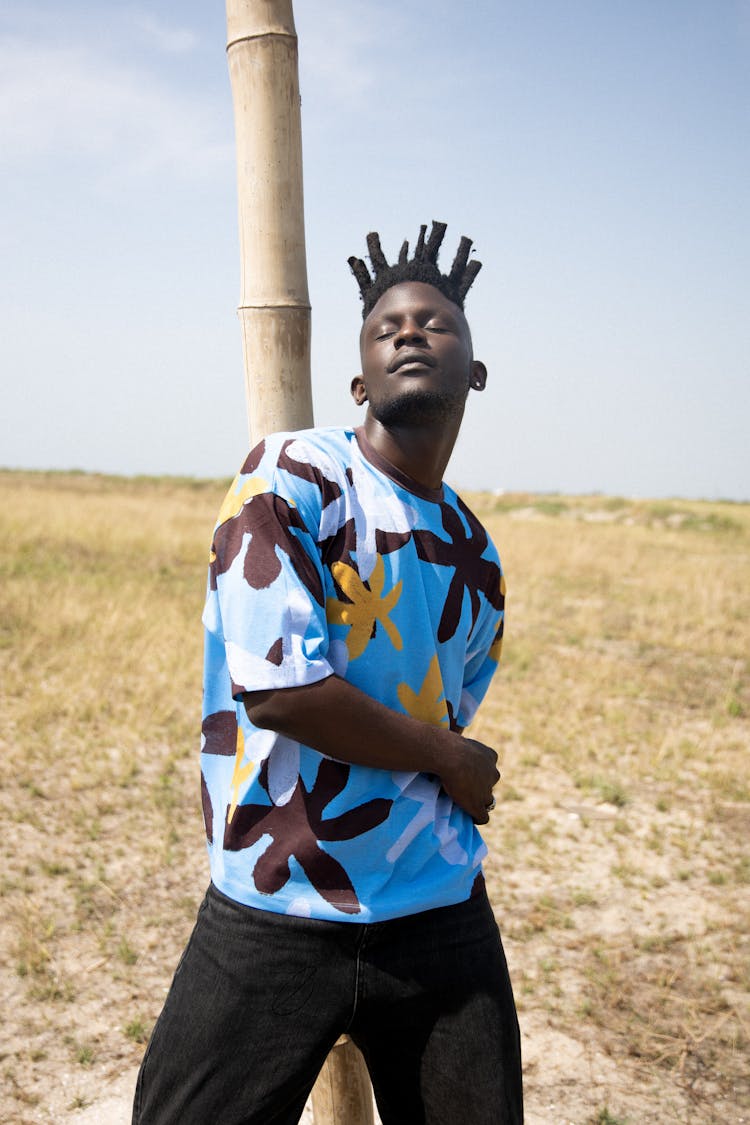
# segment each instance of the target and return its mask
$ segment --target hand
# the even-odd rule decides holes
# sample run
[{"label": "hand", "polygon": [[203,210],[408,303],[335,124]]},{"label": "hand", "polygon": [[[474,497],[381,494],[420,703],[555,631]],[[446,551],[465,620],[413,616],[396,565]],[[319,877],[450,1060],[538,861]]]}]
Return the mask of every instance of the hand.
[{"label": "hand", "polygon": [[440,773],[443,787],[453,801],[466,811],[478,825],[488,823],[490,809],[493,804],[493,788],[501,777],[496,765],[498,755],[492,748],[474,739],[457,736],[458,743],[447,757],[445,766]]}]

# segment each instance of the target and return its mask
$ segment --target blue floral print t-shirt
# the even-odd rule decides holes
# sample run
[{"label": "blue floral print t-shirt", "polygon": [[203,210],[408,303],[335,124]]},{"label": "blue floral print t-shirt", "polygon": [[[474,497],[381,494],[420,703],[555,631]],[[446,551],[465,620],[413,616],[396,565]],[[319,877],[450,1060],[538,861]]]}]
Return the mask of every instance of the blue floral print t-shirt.
[{"label": "blue floral print t-shirt", "polygon": [[442,727],[466,727],[485,693],[498,660],[503,626],[504,584],[496,550],[479,522],[452,489],[426,490],[385,461],[369,444],[362,429],[330,429],[270,435],[250,453],[221,507],[212,544],[204,622],[206,633],[201,765],[204,814],[213,884],[232,899],[264,910],[330,920],[381,921],[463,901],[481,884],[481,862],[487,850],[469,815],[451,801],[434,775],[376,769],[341,762],[250,722],[240,696],[245,692],[309,685],[335,673],[394,710]]}]

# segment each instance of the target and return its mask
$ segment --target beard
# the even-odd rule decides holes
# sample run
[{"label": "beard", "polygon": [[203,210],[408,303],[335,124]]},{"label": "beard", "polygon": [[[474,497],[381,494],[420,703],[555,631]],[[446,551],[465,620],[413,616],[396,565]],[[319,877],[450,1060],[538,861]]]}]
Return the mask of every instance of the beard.
[{"label": "beard", "polygon": [[378,403],[369,402],[371,415],[385,428],[422,428],[444,423],[451,419],[462,418],[465,402],[465,393],[449,393],[426,389],[415,389]]}]

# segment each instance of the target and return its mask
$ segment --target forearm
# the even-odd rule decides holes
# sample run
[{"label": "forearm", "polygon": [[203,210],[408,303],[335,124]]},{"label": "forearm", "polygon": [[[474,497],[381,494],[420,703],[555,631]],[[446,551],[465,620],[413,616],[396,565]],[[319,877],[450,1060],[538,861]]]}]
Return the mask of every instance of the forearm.
[{"label": "forearm", "polygon": [[479,823],[487,820],[485,809],[490,799],[492,787],[499,776],[495,767],[496,753],[492,750],[455,732],[432,725],[391,709],[336,675],[311,685],[266,692],[246,693],[243,699],[249,718],[256,726],[274,730],[340,761],[382,769],[432,773],[438,776],[446,789]]},{"label": "forearm", "polygon": [[338,760],[382,769],[430,772],[441,775],[441,761],[457,752],[460,735],[427,724],[406,714],[397,713],[346,681],[334,675],[309,686],[246,694],[244,700],[248,716],[256,726],[272,729]]}]

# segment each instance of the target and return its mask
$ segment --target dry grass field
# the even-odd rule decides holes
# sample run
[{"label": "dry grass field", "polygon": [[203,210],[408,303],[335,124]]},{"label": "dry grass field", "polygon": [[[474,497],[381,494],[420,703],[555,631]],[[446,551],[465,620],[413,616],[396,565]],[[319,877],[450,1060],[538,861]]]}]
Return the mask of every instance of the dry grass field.
[{"label": "dry grass field", "polygon": [[[635,1125],[642,1122],[750,1122],[750,852],[750,505],[483,494],[467,497],[501,547],[509,588],[505,660],[473,731],[502,750],[503,778],[489,833],[488,882],[506,944],[524,1034],[528,1120],[533,1125]],[[92,475],[1,472],[0,477],[2,835],[0,962],[2,989],[0,1120],[11,1123],[66,1122],[99,1097],[109,1080],[136,1067],[207,879],[199,806],[198,745],[204,576],[210,530],[226,482],[106,478]]]}]

